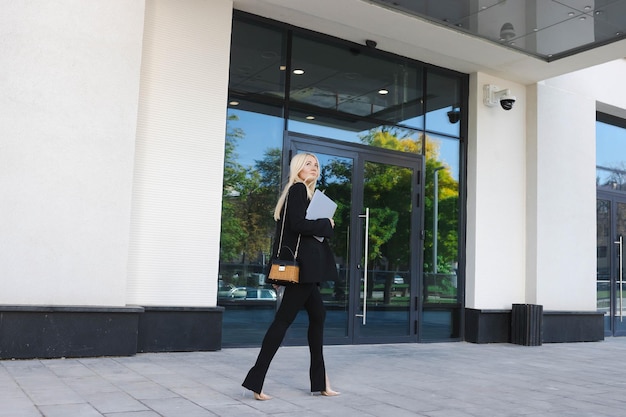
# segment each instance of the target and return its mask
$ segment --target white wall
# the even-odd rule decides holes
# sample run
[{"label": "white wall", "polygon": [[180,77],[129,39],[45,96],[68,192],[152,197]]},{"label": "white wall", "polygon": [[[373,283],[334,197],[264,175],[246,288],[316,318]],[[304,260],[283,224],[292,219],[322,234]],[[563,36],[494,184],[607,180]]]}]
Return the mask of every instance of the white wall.
[{"label": "white wall", "polygon": [[537,219],[534,252],[528,255],[536,260],[535,270],[529,270],[529,281],[535,279],[537,283],[536,290],[528,293],[528,301],[544,305],[544,309],[555,310],[596,310],[596,219],[595,148],[596,101],[622,109],[626,109],[626,85],[623,81],[623,76],[626,72],[626,60],[620,60],[544,81],[535,87],[536,130],[537,139],[533,146],[537,155],[536,183],[528,185],[534,197],[529,203],[529,211],[534,211]]},{"label": "white wall", "polygon": [[533,170],[533,181],[529,180],[528,214],[537,220],[529,228],[528,257],[534,268],[528,267],[528,281],[535,284],[527,290],[527,302],[541,304],[548,310],[595,310],[595,193],[595,101],[566,91],[552,88],[540,83],[535,88],[536,101],[529,106],[529,112],[536,111],[536,140],[529,140],[529,151],[536,153],[536,160]]},{"label": "white wall", "polygon": [[552,88],[559,89],[572,92],[582,97],[590,98],[599,102],[623,109],[626,109],[626,83],[624,80],[624,74],[626,74],[626,58],[595,66],[558,77],[545,80],[543,84]]},{"label": "white wall", "polygon": [[[526,192],[526,132],[525,87],[509,81],[478,73],[470,76],[470,118],[468,145],[468,194],[467,211],[466,306],[470,308],[493,309],[510,308],[512,303],[523,302],[525,283],[525,252],[526,230],[525,204]],[[506,111],[499,107],[488,107],[483,104],[483,88],[484,84],[494,84],[502,88],[508,88],[517,99],[514,109]]]},{"label": "white wall", "polygon": [[3,1],[0,16],[0,109],[0,261],[0,304],[105,305],[124,305],[125,287],[133,161],[139,82],[144,3],[139,0],[82,1],[59,0],[54,2]]},{"label": "white wall", "polygon": [[[596,237],[595,137],[596,109],[608,109],[618,115],[626,115],[626,83],[622,82],[626,69],[626,59],[617,61],[551,79],[526,87],[482,74],[472,74],[468,164],[468,213],[466,306],[472,308],[507,309],[514,303],[542,304],[545,310],[596,311],[595,241]],[[487,108],[482,103],[482,85],[490,83],[511,89],[518,99],[515,108],[508,113],[496,108]]]},{"label": "white wall", "polygon": [[147,0],[137,139],[127,302],[131,304],[169,306],[215,306],[216,300],[219,253],[222,184],[232,9],[232,0]]}]

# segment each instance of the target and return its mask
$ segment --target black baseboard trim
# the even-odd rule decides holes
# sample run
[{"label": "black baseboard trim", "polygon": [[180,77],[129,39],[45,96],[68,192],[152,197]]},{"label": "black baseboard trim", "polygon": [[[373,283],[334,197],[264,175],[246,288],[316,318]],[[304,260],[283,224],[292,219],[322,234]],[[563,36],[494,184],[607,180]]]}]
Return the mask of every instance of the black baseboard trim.
[{"label": "black baseboard trim", "polygon": [[0,359],[18,359],[113,356],[132,356],[139,352],[210,351],[221,350],[223,307],[142,307],[138,306],[116,307],[66,306],[0,305]]},{"label": "black baseboard trim", "polygon": [[144,307],[144,312],[139,319],[138,352],[164,352],[187,351],[216,351],[221,349],[222,331],[223,307]]},{"label": "black baseboard trim", "polygon": [[[604,316],[602,312],[590,311],[544,311],[541,318],[540,329],[543,343],[573,342],[587,342],[604,340]],[[472,343],[511,343],[511,310],[503,310],[477,309],[465,308],[465,340]]]},{"label": "black baseboard trim", "polygon": [[584,342],[599,341],[604,340],[604,312],[554,311],[544,311],[543,318],[543,343]]},{"label": "black baseboard trim", "polygon": [[114,356],[125,356],[134,355],[137,351],[137,332],[139,316],[144,310],[140,307],[94,307],[72,306],[36,306],[0,306],[0,359],[21,359],[44,358]]},{"label": "black baseboard trim", "polygon": [[465,308],[465,340],[472,343],[506,343],[510,341],[511,319],[511,310],[490,310]]}]

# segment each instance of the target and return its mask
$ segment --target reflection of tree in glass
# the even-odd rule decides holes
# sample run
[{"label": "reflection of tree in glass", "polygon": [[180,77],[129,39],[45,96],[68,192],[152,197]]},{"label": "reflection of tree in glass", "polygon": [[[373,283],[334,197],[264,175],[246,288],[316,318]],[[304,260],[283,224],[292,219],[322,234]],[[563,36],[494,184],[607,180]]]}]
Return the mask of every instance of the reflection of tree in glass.
[{"label": "reflection of tree in glass", "polygon": [[227,130],[225,144],[225,154],[222,209],[220,251],[220,256],[221,260],[229,260],[237,259],[241,252],[241,242],[245,240],[246,234],[241,225],[237,220],[236,197],[242,193],[238,190],[238,185],[243,179],[245,172],[244,167],[237,163],[236,144],[239,139],[243,138],[245,134],[242,129],[232,127],[232,122],[238,120],[237,116],[231,114],[227,120]]},{"label": "reflection of tree in glass", "polygon": [[609,172],[610,172],[602,184],[600,184],[601,181],[599,177],[596,178],[596,184],[606,188],[617,190],[623,190],[626,185],[626,164],[622,162],[618,165],[608,168]]},{"label": "reflection of tree in glass", "polygon": [[[423,203],[425,236],[424,245],[424,270],[428,271],[432,269],[432,256],[434,176],[435,169],[442,166],[445,168],[438,171],[439,194],[438,209],[438,270],[443,273],[450,272],[458,258],[458,181],[454,179],[448,166],[439,159],[439,142],[426,136],[425,149],[425,178]],[[376,174],[379,184],[366,184],[385,203],[388,208],[399,213],[396,236],[388,244],[387,252],[402,255],[394,260],[399,264],[392,266],[399,270],[408,269],[409,262],[407,250],[410,229],[409,216],[403,214],[411,211],[411,206],[397,207],[400,202],[410,203],[411,199],[397,198],[410,195],[410,172],[402,173],[403,167],[384,166],[383,171]],[[386,127],[370,131],[361,137],[362,142],[368,145],[411,153],[422,154],[423,134],[417,141],[411,137],[412,132],[405,129],[390,127]]]},{"label": "reflection of tree in glass", "polygon": [[370,208],[370,218],[369,239],[370,243],[369,256],[369,261],[376,263],[384,263],[384,269],[405,269],[409,259],[408,235],[410,231],[411,195],[411,182],[412,174],[411,170],[399,166],[368,162],[365,164],[364,183],[364,206]]},{"label": "reflection of tree in glass", "polygon": [[326,195],[330,198],[338,205],[333,219],[335,223],[334,232],[334,237],[330,241],[331,246],[339,264],[344,264],[348,258],[347,249],[348,228],[350,223],[350,212],[352,188],[352,159],[338,158],[333,158],[322,164],[322,168],[318,184],[318,188],[324,191]]},{"label": "reflection of tree in glass", "polygon": [[274,232],[273,210],[278,192],[280,176],[280,150],[275,148],[266,150],[263,159],[255,161],[254,169],[245,167],[237,162],[237,155],[235,151],[239,140],[244,139],[245,134],[241,129],[233,127],[232,123],[238,120],[237,116],[232,115],[228,117],[225,151],[221,243],[221,262],[239,262],[243,264],[250,262],[262,261],[264,255],[268,255],[271,247],[271,242]]}]

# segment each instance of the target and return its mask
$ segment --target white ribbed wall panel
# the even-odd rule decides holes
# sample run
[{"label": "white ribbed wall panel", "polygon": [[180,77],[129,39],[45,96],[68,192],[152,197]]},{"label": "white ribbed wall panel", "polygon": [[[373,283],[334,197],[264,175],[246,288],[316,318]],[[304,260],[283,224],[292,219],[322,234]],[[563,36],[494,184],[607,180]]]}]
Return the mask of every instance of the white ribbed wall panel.
[{"label": "white ribbed wall panel", "polygon": [[125,301],[131,198],[144,12],[144,0],[122,0],[90,1],[58,0],[53,2],[43,1],[2,1],[0,11],[0,228],[0,304],[25,304],[104,306],[123,306]]},{"label": "white ribbed wall panel", "polygon": [[145,26],[132,210],[127,303],[148,306],[216,306],[225,126],[232,13],[232,0],[147,0]]}]

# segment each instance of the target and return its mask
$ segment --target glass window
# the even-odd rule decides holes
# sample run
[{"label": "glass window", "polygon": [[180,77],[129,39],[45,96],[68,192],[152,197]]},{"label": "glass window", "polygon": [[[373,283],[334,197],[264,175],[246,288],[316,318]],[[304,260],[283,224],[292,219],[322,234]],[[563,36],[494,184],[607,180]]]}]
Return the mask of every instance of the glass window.
[{"label": "glass window", "polygon": [[625,121],[608,117],[608,119],[614,123],[599,121],[596,124],[596,179],[598,187],[618,191],[626,191],[626,128],[617,124]]},{"label": "glass window", "polygon": [[231,54],[229,88],[231,92],[231,98],[233,98],[233,93],[256,96],[265,100],[270,99],[284,99],[284,74],[286,66],[284,48],[286,37],[284,31],[274,28],[270,28],[257,23],[235,20],[233,26],[231,44]]},{"label": "glass window", "polygon": [[381,125],[368,121],[363,121],[359,122],[360,130],[353,130],[354,127],[346,129],[339,125],[331,123],[323,125],[319,123],[316,116],[309,116],[316,118],[305,121],[300,121],[296,119],[300,113],[296,112],[291,112],[292,117],[289,121],[289,130],[293,132],[303,133],[309,135],[335,139],[347,142],[366,144],[372,146],[419,154],[422,154],[421,141],[422,132],[414,129],[391,125]]},{"label": "glass window", "polygon": [[280,170],[283,124],[283,119],[270,114],[273,108],[265,106],[257,106],[257,110],[264,109],[265,113],[242,110],[237,107],[252,109],[256,106],[241,102],[228,110],[222,206],[222,223],[220,243],[220,252],[218,304],[228,307],[223,319],[223,344],[236,345],[242,343],[260,343],[267,325],[273,318],[276,300],[275,294],[269,285],[265,285],[265,265],[270,254],[275,232],[275,223],[271,214],[277,199],[281,174]]},{"label": "glass window", "polygon": [[427,76],[426,126],[426,130],[458,137],[460,133],[461,105],[461,80],[456,76],[450,76],[432,71],[428,71]]},{"label": "glass window", "polygon": [[459,177],[460,141],[440,136],[426,135],[425,204],[424,222],[425,234],[424,250],[425,298],[426,303],[458,303],[457,281],[459,238]]},{"label": "glass window", "polygon": [[[338,43],[330,44],[317,40],[294,35],[293,42],[289,99],[292,106],[306,117],[309,111],[317,112],[320,116],[331,111],[333,126],[342,125],[342,129],[364,130],[358,123],[358,118],[366,118],[393,124],[402,124],[414,128],[423,128],[422,107],[423,94],[421,86],[421,67],[406,59],[385,57],[379,53],[374,55],[365,47]],[[320,117],[317,121],[323,125],[329,122]]]},{"label": "glass window", "polygon": [[[441,340],[459,337],[462,307],[462,285],[457,277],[457,264],[462,244],[460,214],[461,161],[462,157],[461,125],[463,84],[468,77],[370,48],[315,34],[235,12],[233,24],[225,154],[219,275],[218,304],[225,307],[222,338],[224,346],[259,345],[275,313],[277,294],[265,281],[265,268],[275,236],[275,224],[272,214],[280,189],[284,140],[290,140],[289,132],[417,154],[425,154],[424,193],[421,207],[425,220],[424,254],[410,253],[423,264],[423,282],[413,282],[408,270],[413,258],[396,267],[388,283],[404,290],[385,302],[411,304],[413,300],[406,291],[423,283],[424,297],[420,302],[420,336],[425,340]],[[322,286],[322,295],[328,308],[326,336],[341,340],[350,336],[351,325],[346,312],[353,308],[354,297],[349,294],[348,270],[343,268],[339,282]],[[294,340],[304,340],[308,319],[300,313],[287,334]],[[321,155],[322,166],[346,168],[345,161],[327,160]],[[325,175],[321,181],[331,195],[337,178]],[[413,327],[405,326],[396,335],[406,336]],[[335,244],[345,244],[347,238],[341,238]]]}]

